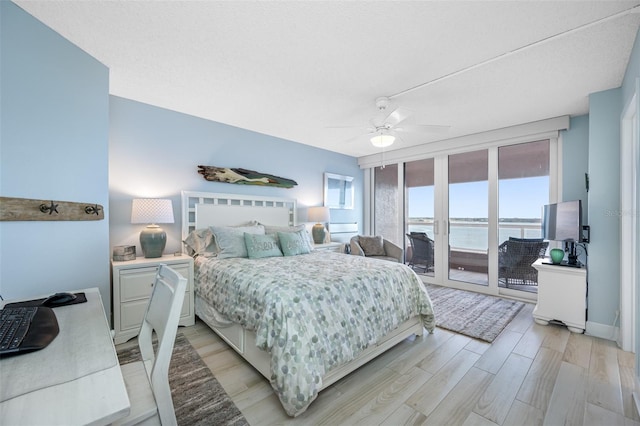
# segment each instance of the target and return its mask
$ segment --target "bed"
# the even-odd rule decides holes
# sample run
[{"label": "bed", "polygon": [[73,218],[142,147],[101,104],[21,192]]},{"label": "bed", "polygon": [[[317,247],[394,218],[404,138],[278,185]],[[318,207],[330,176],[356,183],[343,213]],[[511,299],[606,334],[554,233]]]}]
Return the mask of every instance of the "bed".
[{"label": "bed", "polygon": [[[296,416],[304,412],[322,390],[411,335],[422,335],[424,328],[433,333],[435,322],[431,302],[424,286],[414,271],[402,264],[312,249],[312,242],[303,240],[307,232],[302,225],[296,227],[297,205],[293,199],[182,191],[182,235],[189,253],[194,256],[194,286],[196,315],[219,335],[269,381],[288,415]],[[245,253],[228,252],[227,240],[236,242],[241,234],[246,242]],[[260,250],[274,250],[274,242],[283,254],[264,255]],[[220,245],[212,248],[210,234],[215,234]],[[194,238],[202,244],[196,248]]]}]

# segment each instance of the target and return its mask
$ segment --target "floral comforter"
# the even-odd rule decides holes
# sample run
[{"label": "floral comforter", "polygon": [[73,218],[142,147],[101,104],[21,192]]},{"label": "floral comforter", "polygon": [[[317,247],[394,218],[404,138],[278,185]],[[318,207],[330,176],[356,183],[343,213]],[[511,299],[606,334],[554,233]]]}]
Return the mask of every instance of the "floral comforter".
[{"label": "floral comforter", "polygon": [[398,263],[324,251],[317,251],[304,255],[258,259],[237,258],[221,259],[197,257],[196,262],[195,281],[197,294],[230,320],[256,332],[258,346],[269,353],[271,358],[271,383],[287,413],[292,416],[302,413],[316,397],[326,372],[355,358],[365,349],[408,319],[419,314],[426,329],[431,333],[436,326],[431,301],[422,282],[410,268]]}]

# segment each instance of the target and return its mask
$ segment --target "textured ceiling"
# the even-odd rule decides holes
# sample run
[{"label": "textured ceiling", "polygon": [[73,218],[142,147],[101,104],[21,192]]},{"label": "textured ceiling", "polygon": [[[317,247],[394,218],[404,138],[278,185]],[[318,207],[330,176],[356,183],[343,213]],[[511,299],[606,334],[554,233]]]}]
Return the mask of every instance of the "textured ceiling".
[{"label": "textured ceiling", "polygon": [[16,4],[109,67],[111,94],[353,156],[361,156],[378,152],[364,135],[376,113],[375,98],[389,96],[392,104],[414,111],[400,126],[436,124],[451,126],[446,132],[399,133],[400,139],[390,150],[563,115],[578,115],[588,113],[588,94],[620,86],[640,23],[640,1],[407,1],[312,1],[56,1],[13,0]]}]

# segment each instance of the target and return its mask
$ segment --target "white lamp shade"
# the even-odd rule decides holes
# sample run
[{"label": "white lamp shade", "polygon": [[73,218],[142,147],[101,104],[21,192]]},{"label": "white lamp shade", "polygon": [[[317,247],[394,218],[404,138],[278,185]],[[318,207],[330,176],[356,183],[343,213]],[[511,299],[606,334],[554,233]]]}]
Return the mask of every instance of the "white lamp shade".
[{"label": "white lamp shade", "polygon": [[377,134],[370,139],[371,142],[375,147],[382,148],[390,146],[394,143],[395,140],[395,136],[385,133],[379,133],[381,134]]},{"label": "white lamp shade", "polygon": [[172,201],[168,199],[133,199],[132,205],[131,222],[133,224],[145,224],[168,223],[174,223],[174,219]]},{"label": "white lamp shade", "polygon": [[310,222],[322,223],[329,222],[330,218],[330,211],[328,207],[310,207],[308,211],[308,218]]}]

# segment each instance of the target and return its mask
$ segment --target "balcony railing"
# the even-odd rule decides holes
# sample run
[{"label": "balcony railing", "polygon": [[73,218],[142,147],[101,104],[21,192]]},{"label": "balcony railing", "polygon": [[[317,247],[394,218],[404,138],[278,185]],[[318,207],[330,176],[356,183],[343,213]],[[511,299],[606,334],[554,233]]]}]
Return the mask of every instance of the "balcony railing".
[{"label": "balcony railing", "polygon": [[[488,223],[485,221],[479,221],[457,220],[450,220],[449,235],[449,244],[452,250],[474,251],[487,254],[488,245]],[[510,237],[521,238],[540,238],[541,227],[540,222],[516,222],[515,220],[512,222],[499,222],[498,244],[506,240]],[[408,232],[426,232],[430,238],[434,239],[433,220],[408,219]]]},{"label": "balcony railing", "polygon": [[[449,260],[450,276],[453,280],[461,271],[479,274],[484,274],[484,285],[487,285],[486,278],[488,271],[488,225],[487,221],[451,220],[449,231]],[[540,238],[541,232],[540,222],[530,221],[525,222],[512,220],[499,223],[498,245],[511,237],[518,238]],[[407,232],[426,232],[430,238],[434,239],[433,220],[409,220]],[[407,259],[410,259],[412,254],[410,246],[407,242]],[[504,287],[504,283],[499,282],[499,286]],[[528,292],[534,290],[527,287]]]}]

